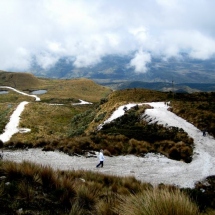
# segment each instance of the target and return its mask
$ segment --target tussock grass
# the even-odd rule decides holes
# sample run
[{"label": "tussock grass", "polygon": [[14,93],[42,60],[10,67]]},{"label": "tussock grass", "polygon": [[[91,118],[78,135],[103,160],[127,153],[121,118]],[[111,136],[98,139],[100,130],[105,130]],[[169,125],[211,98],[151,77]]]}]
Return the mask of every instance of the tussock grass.
[{"label": "tussock grass", "polygon": [[28,202],[32,200],[34,196],[35,193],[34,192],[33,188],[30,186],[28,180],[27,182],[24,180],[22,180],[18,185],[17,190],[18,188],[18,194],[16,194],[20,197],[18,198],[26,199],[27,202],[28,200]]},{"label": "tussock grass", "polygon": [[87,214],[86,210],[83,209],[82,206],[80,206],[78,202],[76,202],[72,205],[69,215],[82,215]]},{"label": "tussock grass", "polygon": [[57,178],[53,171],[51,167],[43,167],[40,172],[40,176],[41,182],[44,188],[49,190],[50,188],[50,190],[54,188],[54,187],[57,183]]},{"label": "tussock grass", "polygon": [[20,166],[13,162],[6,162],[1,168],[1,170],[4,176],[5,174],[9,180],[11,180],[15,178],[16,179],[20,179],[22,178],[22,174],[20,170]]},{"label": "tussock grass", "polygon": [[[5,161],[0,163],[0,177],[4,176],[5,178],[0,180],[0,209],[8,212],[4,214],[15,214],[16,211],[22,208],[24,214],[96,214],[112,215],[141,214],[145,215],[150,214],[174,214],[183,215],[213,214],[213,201],[211,200],[213,191],[213,177],[207,179],[211,186],[205,185],[204,181],[194,189],[180,189],[174,186],[161,185],[156,187],[146,183],[142,183],[133,177],[125,177],[111,176],[82,170],[74,171],[55,171],[47,166],[36,165],[27,162],[19,163]],[[204,193],[199,190],[208,188]],[[199,208],[205,209],[200,213]],[[200,202],[205,199],[208,201]]]},{"label": "tussock grass", "polygon": [[75,200],[81,208],[85,209],[86,210],[93,210],[97,201],[98,201],[99,190],[95,187],[90,187],[92,186],[87,187],[83,185],[82,185],[78,187],[77,186],[76,192],[76,196]]},{"label": "tussock grass", "polygon": [[[117,203],[116,195],[125,193],[125,189],[129,194],[130,184],[137,183],[135,186],[147,186],[142,184],[134,178],[125,178],[121,181],[120,177],[109,176],[91,172],[81,171],[74,171],[70,172],[66,171],[53,171],[49,166],[40,166],[25,162],[18,164],[11,162],[1,162],[0,169],[0,176],[5,176],[4,181],[0,181],[0,188],[1,204],[0,208],[4,205],[7,210],[13,211],[13,213],[22,207],[24,212],[34,211],[34,213],[45,214],[75,214],[80,208],[83,214],[98,214],[102,210],[104,214],[108,214]],[[112,183],[117,184],[119,190],[112,191]],[[6,202],[13,202],[13,204],[6,204]],[[3,184],[7,182],[7,186]],[[102,204],[104,207],[100,208]],[[129,183],[130,180],[133,183]],[[120,187],[126,186],[123,188]]]},{"label": "tussock grass", "polygon": [[170,190],[167,188],[162,189],[156,188],[145,190],[140,193],[129,196],[122,200],[120,206],[116,207],[116,211],[120,214],[125,215],[162,215],[196,215],[200,214],[197,206],[183,193],[178,189]]}]

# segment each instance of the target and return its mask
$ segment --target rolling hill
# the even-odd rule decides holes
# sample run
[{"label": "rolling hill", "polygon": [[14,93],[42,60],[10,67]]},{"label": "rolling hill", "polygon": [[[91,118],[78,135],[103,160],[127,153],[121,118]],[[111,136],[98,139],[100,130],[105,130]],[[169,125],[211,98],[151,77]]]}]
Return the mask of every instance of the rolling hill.
[{"label": "rolling hill", "polygon": [[[9,151],[18,149],[24,152],[30,152],[32,148],[42,148],[42,151],[49,151],[50,156],[55,149],[66,156],[80,156],[86,161],[86,154],[90,153],[90,156],[95,156],[94,152],[104,147],[105,156],[130,155],[137,155],[140,162],[139,157],[143,157],[148,153],[160,153],[176,162],[186,164],[192,162],[193,148],[193,140],[184,130],[174,126],[162,126],[156,122],[150,123],[142,117],[145,110],[152,107],[145,105],[140,106],[135,105],[129,110],[124,108],[125,114],[98,130],[98,126],[110,117],[112,113],[122,105],[133,103],[153,102],[164,101],[169,110],[187,120],[200,129],[207,127],[207,133],[215,136],[215,116],[214,112],[215,102],[215,92],[199,92],[190,94],[184,93],[160,92],[160,91],[137,88],[117,90],[113,91],[88,79],[78,79],[64,80],[37,78],[28,74],[17,73],[14,78],[12,73],[3,74],[1,81],[1,85],[19,86],[24,91],[30,93],[36,89],[47,89],[46,93],[38,96],[42,99],[38,102],[12,91],[0,95],[0,113],[1,125],[5,125],[9,119],[10,115],[21,101],[25,100],[29,101],[21,115],[19,127],[31,129],[30,133],[17,133],[6,143],[0,142],[0,146]],[[54,171],[49,167],[42,167],[25,161],[20,164],[7,161],[0,162],[0,184],[1,210],[8,214],[21,212],[32,213],[36,210],[40,213],[52,214],[57,213],[66,214],[70,212],[74,214],[91,211],[100,213],[113,214],[112,210],[119,202],[118,196],[125,198],[129,195],[142,193],[153,188],[150,184],[142,183],[133,177],[126,177],[122,178],[84,171]],[[180,189],[201,208],[214,209],[213,201],[214,197],[214,179],[211,175],[206,183],[200,182],[192,189]],[[160,193],[161,189],[167,188],[168,192],[173,191],[170,195],[171,203],[177,187],[161,184],[156,192]],[[85,99],[93,104],[81,105],[74,105],[79,99]],[[176,200],[176,209],[179,200]],[[164,166],[168,168],[169,162]],[[196,210],[192,214],[197,214]],[[83,210],[83,201],[85,206]]]}]

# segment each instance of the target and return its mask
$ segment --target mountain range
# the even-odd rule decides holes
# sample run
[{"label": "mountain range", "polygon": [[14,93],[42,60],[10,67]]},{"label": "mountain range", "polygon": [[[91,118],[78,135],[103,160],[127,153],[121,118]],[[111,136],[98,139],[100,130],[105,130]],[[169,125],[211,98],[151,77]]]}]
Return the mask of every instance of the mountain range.
[{"label": "mountain range", "polygon": [[215,87],[215,63],[214,59],[206,60],[195,60],[190,58],[185,55],[181,59],[173,58],[166,60],[159,58],[153,58],[150,63],[147,64],[147,71],[143,73],[135,72],[134,68],[130,66],[131,56],[129,55],[110,55],[102,58],[100,63],[92,66],[79,68],[74,67],[73,61],[66,58],[62,58],[53,66],[45,69],[38,65],[35,60],[30,70],[35,76],[62,79],[78,78],[82,77],[91,79],[100,84],[108,86],[114,89],[120,89],[140,87],[164,91],[189,92],[204,91],[214,91]]}]

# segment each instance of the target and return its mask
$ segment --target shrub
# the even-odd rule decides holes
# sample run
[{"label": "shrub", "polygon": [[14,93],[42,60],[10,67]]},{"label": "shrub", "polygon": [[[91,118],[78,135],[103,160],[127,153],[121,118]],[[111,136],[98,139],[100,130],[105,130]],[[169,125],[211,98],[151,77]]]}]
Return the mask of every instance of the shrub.
[{"label": "shrub", "polygon": [[104,149],[104,155],[108,156],[112,156],[110,152],[106,149]]},{"label": "shrub", "polygon": [[99,114],[94,120],[95,122],[99,122],[99,121],[103,120],[106,114],[106,112]]},{"label": "shrub", "polygon": [[180,153],[176,147],[172,147],[169,152],[169,156],[171,159],[180,160],[181,158],[181,157]]},{"label": "shrub", "polygon": [[54,151],[55,150],[53,146],[47,145],[48,146],[44,146],[42,150],[43,151]]}]

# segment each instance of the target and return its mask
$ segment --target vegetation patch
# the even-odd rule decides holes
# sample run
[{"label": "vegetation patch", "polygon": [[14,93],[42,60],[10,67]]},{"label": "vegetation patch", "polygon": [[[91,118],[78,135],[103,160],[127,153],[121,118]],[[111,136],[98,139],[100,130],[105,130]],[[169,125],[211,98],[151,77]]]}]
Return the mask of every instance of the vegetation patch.
[{"label": "vegetation patch", "polygon": [[126,145],[127,142],[127,152],[137,154],[145,153],[150,152],[158,152],[163,154],[167,156],[172,159],[179,160],[183,160],[186,162],[191,162],[191,158],[193,150],[193,139],[188,136],[183,130],[176,127],[164,127],[156,123],[152,124],[148,124],[141,116],[141,115],[147,107],[142,106],[140,109],[138,105],[128,111],[123,116],[116,119],[111,122],[104,125],[99,133],[110,135],[119,134],[126,137],[129,141],[124,141],[122,145]]},{"label": "vegetation patch", "polygon": [[202,131],[204,130],[210,134],[210,135],[215,136],[215,115],[214,111],[215,105],[215,92],[205,93],[201,92],[203,93],[183,94],[176,94],[174,98],[175,98],[171,103],[171,111],[190,122],[191,123]]},{"label": "vegetation patch", "polygon": [[[70,132],[71,128],[71,121],[76,115],[76,117],[80,114],[86,111],[90,111],[90,107],[93,111],[94,106],[86,107],[86,105],[79,106],[63,105],[51,105],[44,103],[37,102],[35,103],[29,103],[25,108],[22,114],[22,116],[19,127],[22,127],[31,129],[31,132],[23,134],[19,133],[13,136],[10,141],[15,142],[19,141],[19,142],[35,144],[37,142],[41,140],[47,140],[49,141],[67,138]],[[78,130],[78,126],[73,127]],[[83,122],[82,118],[79,122]]]},{"label": "vegetation patch", "polygon": [[4,130],[6,125],[9,121],[10,115],[11,115],[13,110],[14,110],[14,105],[10,104],[11,103],[7,103],[1,104],[0,102],[0,133],[3,133]]},{"label": "vegetation patch", "polygon": [[97,215],[104,214],[112,215],[141,214],[158,214],[169,214],[210,215],[214,214],[214,188],[213,184],[214,178],[213,176],[207,178],[207,181],[198,182],[195,188],[191,189],[180,189],[174,186],[170,186],[161,184],[155,188],[148,183],[142,183],[133,177],[124,177],[112,176],[80,170],[76,171],[55,171],[47,166],[42,166],[27,162],[17,163],[6,161],[0,163],[0,206],[1,214],[5,215],[14,214],[63,214],[93,214]]}]

